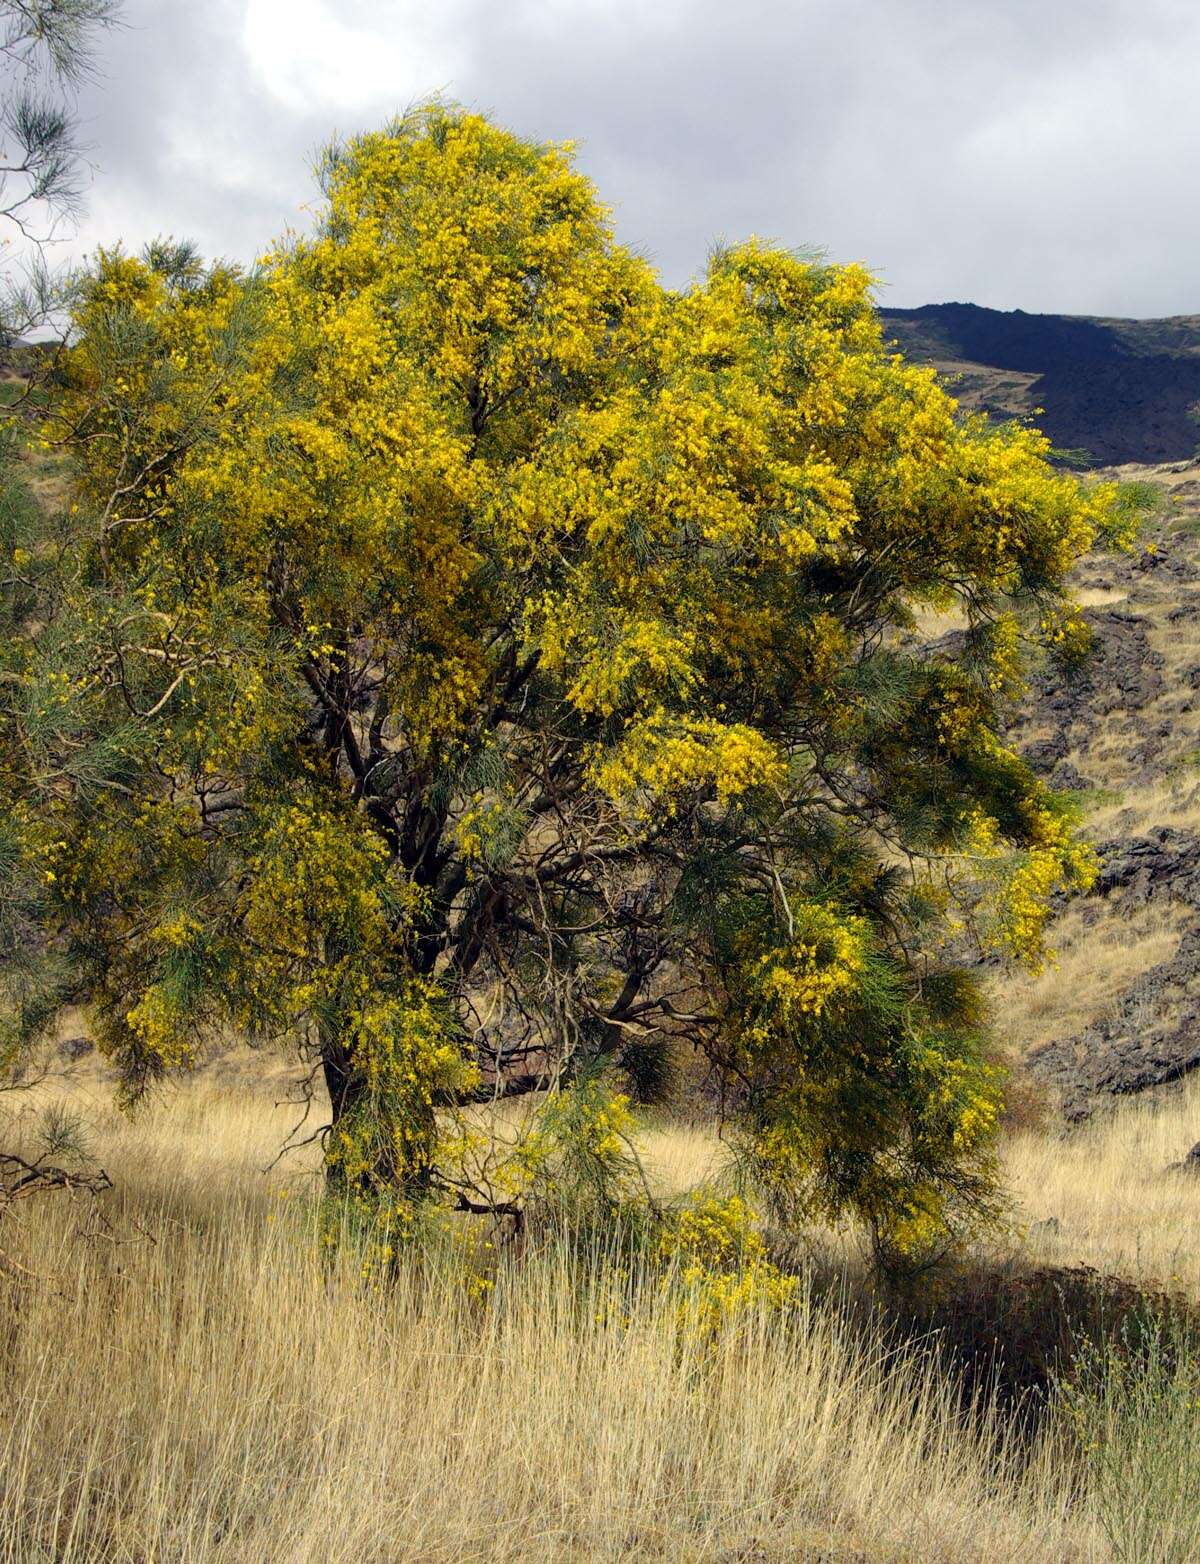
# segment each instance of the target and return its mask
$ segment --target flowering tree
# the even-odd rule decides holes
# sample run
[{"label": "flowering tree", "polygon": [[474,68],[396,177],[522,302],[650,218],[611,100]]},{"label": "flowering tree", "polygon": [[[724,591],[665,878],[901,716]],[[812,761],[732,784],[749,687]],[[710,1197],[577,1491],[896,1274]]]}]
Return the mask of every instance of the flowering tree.
[{"label": "flowering tree", "polygon": [[[118,24],[119,0],[0,0],[0,227],[7,253],[0,267],[0,344],[5,370],[0,408],[0,1092],[24,1083],[28,1061],[22,1043],[53,1016],[62,986],[53,980],[54,953],[46,948],[38,927],[42,889],[38,865],[22,850],[30,797],[38,794],[38,780],[25,769],[31,756],[20,714],[34,636],[53,595],[42,590],[59,542],[59,532],[41,502],[24,447],[28,423],[54,361],[52,330],[58,293],[47,259],[50,246],[79,212],[84,164],[75,131],[74,90],[93,73],[97,36]],[[67,1118],[47,1112],[37,1149],[0,1144],[0,1222],[28,1198],[49,1189],[96,1192],[108,1182],[71,1143]],[[31,332],[42,337],[36,348],[20,341]],[[13,1265],[0,1248],[0,1270]]]},{"label": "flowering tree", "polygon": [[[252,277],[201,269],[186,251],[105,256],[82,292],[68,385],[50,435],[75,453],[77,532],[52,629],[44,630],[9,709],[43,790],[27,808],[26,844],[45,874],[53,926],[88,979],[101,1038],[134,1092],[231,1027],[309,1048],[328,1087],[330,1175],[351,1188],[481,1207],[516,1204],[569,1122],[600,1165],[617,1162],[622,1108],[598,1089],[690,1047],[710,1063],[759,1184],[789,1213],[861,1216],[889,1250],[923,1251],[991,1200],[996,1095],[976,989],[949,952],[965,875],[984,937],[1036,961],[1049,894],[1089,875],[1061,805],[996,735],[1029,644],[1069,647],[1077,633],[1063,582],[1078,555],[1121,523],[1114,493],[1054,473],[1040,435],[963,416],[933,376],[887,351],[862,269],[815,264],[754,242],[715,254],[702,282],[674,293],[613,239],[605,212],[564,149],[532,145],[464,112],[433,106],[329,154],[319,229],[265,257]],[[526,1134],[494,1156],[473,1103],[537,1092]],[[968,628],[951,654],[912,635],[915,610],[958,608]]]}]

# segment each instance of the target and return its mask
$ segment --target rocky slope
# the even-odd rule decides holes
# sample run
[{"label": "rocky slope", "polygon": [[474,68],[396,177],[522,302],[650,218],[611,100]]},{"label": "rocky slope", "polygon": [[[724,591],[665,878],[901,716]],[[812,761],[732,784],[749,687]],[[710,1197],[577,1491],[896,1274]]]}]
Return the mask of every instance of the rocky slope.
[{"label": "rocky slope", "polygon": [[1024,753],[1054,784],[1078,792],[1103,865],[1094,891],[1063,914],[1059,927],[1060,967],[1035,981],[1009,975],[996,981],[996,995],[1013,1047],[1072,1119],[1085,1116],[1105,1098],[1163,1086],[1200,1066],[1200,465],[1177,464],[1157,469],[1122,469],[1120,476],[1153,479],[1165,489],[1166,509],[1136,554],[1092,558],[1079,570],[1077,586],[1095,635],[1095,654],[1083,673],[1071,678],[1047,671],[1037,677],[1013,733]]},{"label": "rocky slope", "polygon": [[935,364],[951,381],[964,404],[1003,418],[1035,418],[1059,449],[1076,452],[1091,463],[1167,462],[1191,457],[1200,445],[1200,431],[1191,410],[1200,400],[1200,315],[1151,320],[1108,319],[996,311],[969,304],[949,303],[910,310],[884,309],[881,313],[900,350],[917,361]]}]

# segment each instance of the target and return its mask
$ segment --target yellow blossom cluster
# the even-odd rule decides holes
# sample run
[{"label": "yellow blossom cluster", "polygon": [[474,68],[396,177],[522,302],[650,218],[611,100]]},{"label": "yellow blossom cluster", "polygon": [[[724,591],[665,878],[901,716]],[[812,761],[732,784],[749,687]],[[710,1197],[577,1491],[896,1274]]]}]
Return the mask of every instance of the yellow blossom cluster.
[{"label": "yellow blossom cluster", "polygon": [[862,920],[840,913],[831,906],[811,902],[791,911],[794,931],[785,945],[759,957],[749,977],[752,986],[769,1012],[787,1023],[803,1018],[819,1018],[829,1005],[853,992],[864,961],[866,926]]},{"label": "yellow blossom cluster", "polygon": [[1025,692],[1027,685],[1020,622],[1015,614],[1007,613],[999,617],[991,627],[988,639],[989,667],[987,678],[988,688],[995,695],[1007,701],[1015,701]]},{"label": "yellow blossom cluster", "polygon": [[707,1336],[735,1321],[749,1310],[783,1310],[795,1304],[800,1293],[797,1279],[782,1272],[770,1259],[750,1207],[737,1195],[725,1197],[698,1195],[676,1213],[659,1240],[662,1253],[674,1266],[667,1280],[683,1286],[684,1298],[679,1310],[683,1329]]},{"label": "yellow blossom cluster", "polygon": [[1072,604],[1059,604],[1044,611],[1041,618],[1040,631],[1043,643],[1065,662],[1077,663],[1083,659],[1092,646],[1092,635],[1090,629],[1077,608]]},{"label": "yellow blossom cluster", "polygon": [[626,730],[620,745],[598,757],[591,770],[598,786],[614,800],[638,800],[645,811],[661,806],[672,811],[683,793],[711,786],[721,801],[737,799],[752,789],[779,786],[786,772],[777,749],[755,730],[743,724],[725,724],[716,719],[671,718],[662,710]]},{"label": "yellow blossom cluster", "polygon": [[996,820],[977,808],[971,812],[966,823],[963,846],[981,879],[992,881],[990,936],[995,945],[1036,972],[1041,970],[1047,958],[1045,939],[1052,898],[1058,891],[1083,892],[1093,885],[1098,868],[1094,849],[1075,834],[1071,812],[1064,807],[1051,808],[1052,795],[1033,796],[1028,805],[1024,848],[1016,852],[1007,849]]},{"label": "yellow blossom cluster", "polygon": [[1042,806],[1034,810],[1029,830],[1030,846],[1018,856],[1006,884],[999,915],[999,937],[1009,951],[1038,971],[1044,962],[1043,941],[1052,895],[1059,890],[1086,891],[1094,882],[1098,866],[1093,848],[1073,835],[1069,819]]}]

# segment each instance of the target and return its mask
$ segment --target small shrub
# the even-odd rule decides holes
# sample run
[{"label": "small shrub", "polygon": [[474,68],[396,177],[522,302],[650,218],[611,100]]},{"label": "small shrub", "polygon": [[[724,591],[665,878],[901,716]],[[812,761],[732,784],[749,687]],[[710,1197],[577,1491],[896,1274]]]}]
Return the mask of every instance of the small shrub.
[{"label": "small shrub", "polygon": [[1063,1399],[1083,1451],[1091,1499],[1116,1558],[1146,1564],[1182,1564],[1200,1557],[1200,1355],[1194,1331],[1185,1330],[1179,1320],[1158,1319],[1133,1338],[1127,1330],[1086,1351],[1077,1362],[1075,1379]]}]

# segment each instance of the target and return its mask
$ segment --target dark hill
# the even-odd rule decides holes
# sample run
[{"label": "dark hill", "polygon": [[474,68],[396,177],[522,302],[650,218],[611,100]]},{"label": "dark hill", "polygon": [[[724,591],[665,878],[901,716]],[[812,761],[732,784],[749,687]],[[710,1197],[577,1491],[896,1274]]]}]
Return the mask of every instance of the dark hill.
[{"label": "dark hill", "polygon": [[1200,426],[1191,412],[1200,402],[1200,315],[1156,320],[1125,320],[999,311],[960,302],[908,310],[882,309],[885,326],[902,352],[915,361],[932,363],[958,381],[957,390],[964,403],[1001,417],[1034,418],[1061,450],[1086,451],[1096,464],[1175,461],[1192,456],[1200,442]]}]

